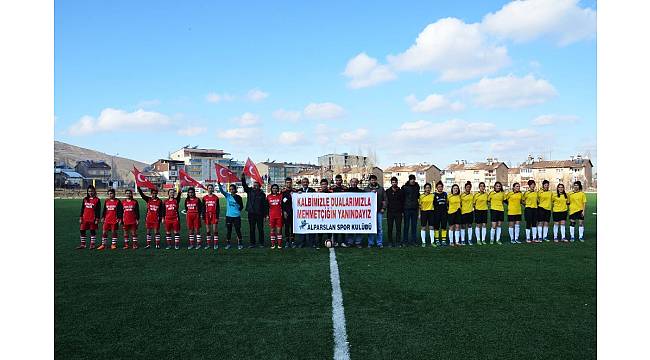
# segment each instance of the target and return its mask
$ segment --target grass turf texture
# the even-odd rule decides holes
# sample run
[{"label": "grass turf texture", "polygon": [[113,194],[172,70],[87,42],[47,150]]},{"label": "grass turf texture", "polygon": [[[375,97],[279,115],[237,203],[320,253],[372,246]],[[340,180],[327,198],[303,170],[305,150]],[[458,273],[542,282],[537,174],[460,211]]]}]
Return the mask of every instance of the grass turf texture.
[{"label": "grass turf texture", "polygon": [[[328,254],[325,250],[297,249],[278,251],[266,249],[220,251],[217,255],[211,250],[122,250],[99,252],[73,250],[79,243],[77,218],[80,200],[55,200],[55,356],[64,359],[163,358],[331,358],[333,352]],[[430,248],[382,249],[337,249],[351,359],[392,358],[436,358],[459,359],[479,358],[528,359],[538,358],[579,359],[596,358],[596,216],[596,196],[588,194],[585,243],[561,244],[550,243],[434,249]],[[182,246],[187,244],[182,215]],[[225,225],[220,223],[220,238],[225,240]],[[244,238],[248,237],[247,222],[243,221]],[[139,243],[145,243],[141,225]]]}]

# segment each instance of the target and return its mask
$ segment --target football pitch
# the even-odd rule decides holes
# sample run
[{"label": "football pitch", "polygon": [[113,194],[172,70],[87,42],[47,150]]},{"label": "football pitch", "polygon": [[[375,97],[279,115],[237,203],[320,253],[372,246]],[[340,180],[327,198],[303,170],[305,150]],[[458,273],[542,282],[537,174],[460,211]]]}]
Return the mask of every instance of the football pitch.
[{"label": "football pitch", "polygon": [[[206,358],[241,359],[328,359],[333,357],[332,292],[328,249],[300,249],[186,250],[187,239],[183,230],[181,250],[148,249],[103,251],[75,250],[79,242],[78,215],[80,200],[55,200],[55,357],[62,359],[197,359]],[[460,248],[336,249],[351,359],[596,359],[596,215],[596,194],[588,194],[585,243],[553,243],[510,245],[467,246]],[[243,220],[242,229],[247,245],[248,223]],[[220,239],[225,240],[225,224],[220,222]],[[141,223],[139,241],[144,244],[144,230]]]}]

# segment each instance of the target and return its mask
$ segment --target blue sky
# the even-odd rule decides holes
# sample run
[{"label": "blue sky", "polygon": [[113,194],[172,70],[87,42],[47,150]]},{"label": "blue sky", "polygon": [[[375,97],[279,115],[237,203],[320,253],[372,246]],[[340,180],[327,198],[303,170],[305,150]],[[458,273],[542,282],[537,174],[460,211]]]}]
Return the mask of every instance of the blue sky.
[{"label": "blue sky", "polygon": [[428,1],[330,1],[326,2],[282,1],[215,2],[211,1],[129,1],[55,2],[55,139],[149,163],[187,144],[224,149],[239,159],[315,162],[319,155],[331,152],[375,153],[380,167],[399,162],[430,162],[442,167],[458,159],[481,161],[490,156],[517,164],[530,153],[558,159],[588,152],[596,163],[596,1],[558,0],[529,0],[521,2],[497,1],[466,2]]}]

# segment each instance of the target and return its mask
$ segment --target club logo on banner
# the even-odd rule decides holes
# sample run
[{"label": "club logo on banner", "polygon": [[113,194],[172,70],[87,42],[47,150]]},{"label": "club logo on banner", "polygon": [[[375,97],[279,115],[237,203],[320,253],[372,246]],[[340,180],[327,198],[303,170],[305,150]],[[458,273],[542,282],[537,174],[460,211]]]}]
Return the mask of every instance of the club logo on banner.
[{"label": "club logo on banner", "polygon": [[377,197],[375,192],[366,193],[292,193],[292,199],[294,232],[298,234],[323,233],[365,233],[372,234],[377,233]]}]

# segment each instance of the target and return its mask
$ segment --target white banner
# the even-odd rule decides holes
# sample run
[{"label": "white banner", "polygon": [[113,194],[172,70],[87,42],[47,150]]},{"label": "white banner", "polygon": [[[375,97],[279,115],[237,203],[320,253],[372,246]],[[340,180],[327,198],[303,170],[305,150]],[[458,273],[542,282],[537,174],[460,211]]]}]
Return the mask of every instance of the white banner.
[{"label": "white banner", "polygon": [[373,234],[377,232],[377,197],[375,192],[343,193],[315,193],[293,193],[292,197],[294,233],[300,234],[323,233],[364,233]]}]

